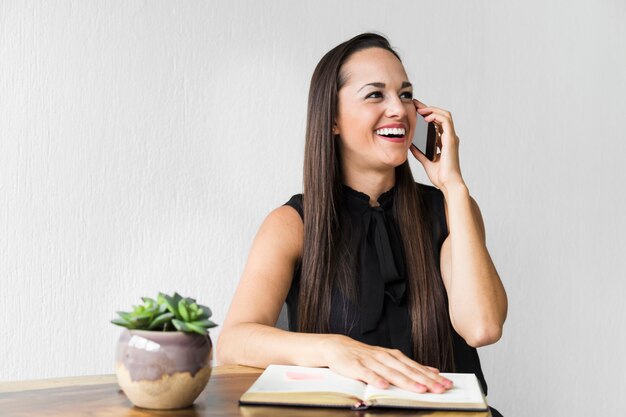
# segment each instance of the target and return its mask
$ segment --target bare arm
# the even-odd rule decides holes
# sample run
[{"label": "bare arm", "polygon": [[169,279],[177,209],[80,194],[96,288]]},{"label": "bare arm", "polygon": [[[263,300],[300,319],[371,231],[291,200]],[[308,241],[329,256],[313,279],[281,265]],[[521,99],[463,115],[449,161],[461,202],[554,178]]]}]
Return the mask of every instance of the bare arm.
[{"label": "bare arm", "polygon": [[303,224],[297,212],[291,207],[283,206],[270,213],[259,230],[251,248],[248,260],[223,327],[217,346],[217,359],[220,364],[239,364],[265,368],[269,364],[291,364],[303,366],[326,366],[340,374],[385,388],[391,383],[405,389],[420,392],[442,392],[451,387],[451,381],[442,377],[436,369],[421,365],[407,357],[398,350],[366,345],[343,335],[298,333],[273,328],[290,287],[295,267],[301,257],[303,244]]},{"label": "bare arm", "polygon": [[478,347],[494,343],[500,339],[507,312],[507,297],[503,286],[486,246],[485,230],[479,207],[471,197],[465,185],[461,184],[444,189],[446,204],[446,215],[449,231],[449,235],[443,243],[441,251],[441,270],[449,301],[449,313],[453,327],[471,346]]},{"label": "bare arm", "polygon": [[265,368],[270,363],[293,364],[305,366],[325,366],[319,354],[320,346],[328,335],[300,334],[285,331],[274,327],[290,286],[295,267],[301,255],[303,240],[303,225],[298,213],[291,207],[283,206],[270,213],[259,230],[251,248],[248,260],[225,322],[217,346],[218,361],[222,364],[238,364]]},{"label": "bare arm", "polygon": [[507,313],[507,298],[504,288],[486,247],[484,227],[481,214],[477,204],[471,197],[461,174],[459,159],[459,139],[456,134],[451,112],[437,107],[430,107],[417,100],[413,100],[418,113],[424,116],[425,122],[433,122],[440,134],[441,154],[432,161],[419,151],[412,145],[411,152],[424,167],[431,182],[442,191],[445,197],[446,217],[449,233],[441,248],[441,268],[442,278],[448,295],[450,320],[455,330],[470,345],[476,347],[494,343],[501,337],[502,329]]}]

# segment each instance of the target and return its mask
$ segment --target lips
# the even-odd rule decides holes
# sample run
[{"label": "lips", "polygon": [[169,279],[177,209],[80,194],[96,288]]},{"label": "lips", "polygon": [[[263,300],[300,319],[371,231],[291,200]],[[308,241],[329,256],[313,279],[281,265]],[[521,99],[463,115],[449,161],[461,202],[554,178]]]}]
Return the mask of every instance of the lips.
[{"label": "lips", "polygon": [[[403,123],[391,123],[377,127],[374,131],[375,134],[379,139],[394,143],[403,143],[405,142],[408,131],[407,125]],[[383,136],[375,133],[380,129],[403,129],[405,133],[403,136],[397,137],[393,137]]]},{"label": "lips", "polygon": [[380,139],[391,142],[396,143],[404,143],[406,138],[406,135],[401,137],[396,138],[388,137],[376,134],[376,136]]},{"label": "lips", "polygon": [[402,123],[391,123],[393,124],[389,124],[377,127],[375,130],[376,130],[384,128],[404,128],[406,132],[407,128],[406,125]]}]

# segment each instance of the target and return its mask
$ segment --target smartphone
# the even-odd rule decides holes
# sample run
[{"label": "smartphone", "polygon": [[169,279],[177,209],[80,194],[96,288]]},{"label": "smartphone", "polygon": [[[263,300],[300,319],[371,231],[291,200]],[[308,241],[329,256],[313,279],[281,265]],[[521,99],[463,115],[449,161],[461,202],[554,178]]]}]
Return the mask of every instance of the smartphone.
[{"label": "smartphone", "polygon": [[417,116],[416,121],[416,125],[412,140],[412,144],[430,160],[433,161],[436,155],[437,139],[437,134],[434,122],[426,122],[423,116],[416,112]]}]

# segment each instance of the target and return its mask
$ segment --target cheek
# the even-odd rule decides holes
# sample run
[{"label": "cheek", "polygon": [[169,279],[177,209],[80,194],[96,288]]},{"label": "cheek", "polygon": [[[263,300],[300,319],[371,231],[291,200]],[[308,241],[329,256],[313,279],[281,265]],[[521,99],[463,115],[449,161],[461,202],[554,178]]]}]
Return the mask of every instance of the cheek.
[{"label": "cheek", "polygon": [[379,118],[364,114],[348,119],[344,119],[343,136],[346,142],[365,144],[372,141],[376,136],[374,132],[378,119]]},{"label": "cheek", "polygon": [[372,136],[366,131],[362,131],[352,130],[344,135],[340,136],[340,143],[341,147],[351,152],[360,153],[366,152],[373,144],[373,140]]},{"label": "cheek", "polygon": [[420,116],[419,116],[415,107],[411,102],[410,106],[409,104],[406,109],[407,113],[408,120],[410,124],[410,125],[414,126],[416,122],[417,117],[422,117]]}]

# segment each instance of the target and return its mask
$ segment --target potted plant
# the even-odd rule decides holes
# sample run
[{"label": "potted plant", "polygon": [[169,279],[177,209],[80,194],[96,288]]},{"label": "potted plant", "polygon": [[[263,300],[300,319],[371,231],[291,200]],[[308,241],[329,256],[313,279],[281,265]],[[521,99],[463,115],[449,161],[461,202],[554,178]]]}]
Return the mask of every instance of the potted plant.
[{"label": "potted plant", "polygon": [[207,330],[217,325],[210,320],[212,313],[208,307],[197,304],[195,299],[183,297],[176,293],[172,296],[161,293],[155,299],[142,297],[143,304],[133,306],[132,312],[117,312],[119,318],[112,319],[112,323],[126,328],[119,338],[116,356],[116,373],[119,385],[132,403],[136,406],[151,409],[176,409],[190,406],[206,386],[211,375],[212,344]]}]

